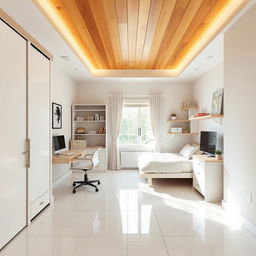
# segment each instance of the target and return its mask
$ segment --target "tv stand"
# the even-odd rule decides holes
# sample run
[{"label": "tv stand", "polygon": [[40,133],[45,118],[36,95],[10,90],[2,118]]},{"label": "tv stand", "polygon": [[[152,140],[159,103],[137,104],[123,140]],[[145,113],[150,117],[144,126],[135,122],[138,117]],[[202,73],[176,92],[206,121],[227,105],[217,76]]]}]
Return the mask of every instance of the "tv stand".
[{"label": "tv stand", "polygon": [[203,195],[206,201],[214,202],[217,201],[221,201],[223,197],[223,160],[219,160],[215,158],[210,157],[206,155],[193,155],[193,187]]}]

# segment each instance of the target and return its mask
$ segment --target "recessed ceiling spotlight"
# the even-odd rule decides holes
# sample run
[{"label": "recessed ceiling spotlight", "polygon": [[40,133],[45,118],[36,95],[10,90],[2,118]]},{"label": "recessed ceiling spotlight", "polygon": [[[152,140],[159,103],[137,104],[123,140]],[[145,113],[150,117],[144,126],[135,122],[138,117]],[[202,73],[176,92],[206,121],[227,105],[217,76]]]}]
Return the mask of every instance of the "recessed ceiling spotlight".
[{"label": "recessed ceiling spotlight", "polygon": [[65,61],[70,61],[70,57],[68,56],[61,56],[60,58]]},{"label": "recessed ceiling spotlight", "polygon": [[194,71],[198,71],[200,69],[198,68],[194,68]]},{"label": "recessed ceiling spotlight", "polygon": [[79,71],[79,69],[78,68],[74,68],[75,71]]},{"label": "recessed ceiling spotlight", "polygon": [[209,60],[213,58],[214,57],[210,55],[206,57],[206,60]]}]

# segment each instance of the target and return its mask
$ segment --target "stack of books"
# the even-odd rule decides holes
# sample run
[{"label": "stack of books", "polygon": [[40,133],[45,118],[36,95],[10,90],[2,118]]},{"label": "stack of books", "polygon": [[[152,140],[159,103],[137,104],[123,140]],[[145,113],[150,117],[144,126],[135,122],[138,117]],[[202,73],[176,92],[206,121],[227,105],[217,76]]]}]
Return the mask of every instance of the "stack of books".
[{"label": "stack of books", "polygon": [[106,132],[106,127],[105,126],[101,126],[98,131],[98,134],[105,134]]}]

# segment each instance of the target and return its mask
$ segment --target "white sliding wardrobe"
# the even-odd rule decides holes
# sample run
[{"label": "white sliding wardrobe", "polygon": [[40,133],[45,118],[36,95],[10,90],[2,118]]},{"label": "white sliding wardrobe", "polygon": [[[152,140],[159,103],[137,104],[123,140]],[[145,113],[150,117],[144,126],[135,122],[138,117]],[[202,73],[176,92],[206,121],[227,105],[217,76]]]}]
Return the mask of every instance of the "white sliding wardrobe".
[{"label": "white sliding wardrobe", "polygon": [[0,92],[0,193],[0,249],[5,245],[18,233],[44,208],[50,203],[51,196],[50,175],[51,158],[50,147],[50,60],[29,41],[14,30],[2,20],[0,20]]},{"label": "white sliding wardrobe", "polygon": [[26,157],[24,153],[25,149],[26,129],[26,40],[20,36],[3,22],[0,20],[0,54],[1,58],[0,65],[0,110],[1,112],[0,119],[0,204],[1,208],[0,213],[0,249],[26,225],[26,195]]}]

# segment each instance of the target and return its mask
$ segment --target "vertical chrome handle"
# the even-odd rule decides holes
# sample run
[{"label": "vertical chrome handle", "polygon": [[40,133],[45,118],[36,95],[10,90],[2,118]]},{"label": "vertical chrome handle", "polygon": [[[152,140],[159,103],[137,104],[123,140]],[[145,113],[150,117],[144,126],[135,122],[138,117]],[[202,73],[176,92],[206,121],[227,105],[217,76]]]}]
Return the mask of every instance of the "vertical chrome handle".
[{"label": "vertical chrome handle", "polygon": [[30,140],[29,138],[25,140],[25,152],[21,153],[25,155],[26,159],[26,168],[30,168]]}]

